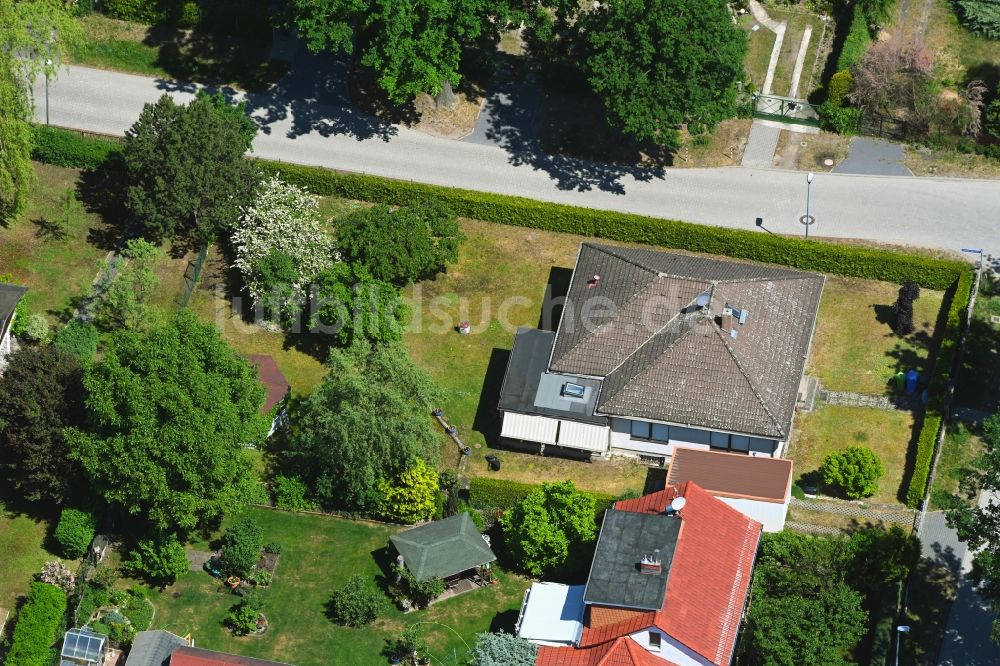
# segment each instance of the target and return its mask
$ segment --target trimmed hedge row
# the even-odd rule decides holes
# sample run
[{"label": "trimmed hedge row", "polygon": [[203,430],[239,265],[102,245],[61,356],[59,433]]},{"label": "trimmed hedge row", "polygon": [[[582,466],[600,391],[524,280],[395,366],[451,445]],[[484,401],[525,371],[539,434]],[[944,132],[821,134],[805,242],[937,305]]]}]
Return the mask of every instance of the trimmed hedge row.
[{"label": "trimmed hedge row", "polygon": [[106,165],[111,160],[120,157],[122,149],[120,144],[110,139],[87,138],[73,132],[49,126],[33,126],[33,140],[32,159],[42,162],[59,166],[86,169],[96,169]]},{"label": "trimmed hedge row", "polygon": [[[898,283],[910,278],[925,288],[944,290],[952,286],[958,274],[967,269],[965,262],[940,259],[887,250],[805,240],[649,217],[640,215],[545,202],[520,197],[423,184],[264,160],[256,160],[262,170],[322,196],[338,196],[377,203],[401,205],[422,197],[434,196],[444,201],[457,215],[489,222],[561,232],[625,242],[642,243],[783,265],[801,269]],[[101,166],[101,159],[113,159],[121,153],[120,144],[108,139],[88,138],[59,128],[36,128],[35,160],[86,169]]]},{"label": "trimmed hedge row", "polygon": [[359,174],[343,173],[321,168],[258,160],[263,171],[322,196],[337,196],[377,203],[404,205],[418,198],[432,195],[444,201],[457,215],[484,221],[594,237],[624,242],[641,243],[782,265],[808,270],[897,283],[910,279],[927,288],[941,290],[949,288],[967,264],[960,261],[939,259],[886,250],[804,240],[746,231],[540,201],[520,197],[401,181]]},{"label": "trimmed hedge row", "polygon": [[[520,502],[532,492],[540,487],[540,485],[524,483],[488,477],[475,477],[470,480],[469,491],[469,504],[476,509],[488,511],[505,511]],[[595,499],[598,517],[616,501],[616,497],[601,493],[586,493]]]},{"label": "trimmed hedge row", "polygon": [[937,442],[943,421],[942,410],[952,388],[952,379],[958,347],[963,330],[964,317],[971,298],[974,281],[972,272],[967,270],[960,274],[949,301],[945,325],[928,388],[928,403],[918,439],[913,473],[907,491],[907,506],[918,508],[925,495]]},{"label": "trimmed hedge row", "polygon": [[849,70],[855,65],[860,62],[871,42],[871,37],[866,16],[860,4],[855,4],[849,30],[841,49],[837,62],[837,71]]},{"label": "trimmed hedge row", "polygon": [[52,662],[55,650],[52,646],[59,637],[58,633],[67,610],[67,596],[59,587],[47,583],[35,582],[31,586],[27,601],[19,613],[13,634],[12,645],[5,662],[6,666],[48,666]]}]

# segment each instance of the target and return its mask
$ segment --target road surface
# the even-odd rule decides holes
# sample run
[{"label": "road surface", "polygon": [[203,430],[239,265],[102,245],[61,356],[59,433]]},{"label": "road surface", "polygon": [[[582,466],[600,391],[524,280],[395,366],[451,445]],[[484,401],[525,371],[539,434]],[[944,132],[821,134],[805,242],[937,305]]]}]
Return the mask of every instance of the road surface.
[{"label": "road surface", "polygon": [[[343,89],[344,70],[333,60],[327,67],[299,67],[265,94],[225,93],[245,101],[262,130],[254,143],[254,153],[261,157],[405,179],[716,225],[752,229],[756,217],[763,217],[766,229],[776,233],[801,234],[806,195],[805,175],[801,172],[740,168],[651,170],[598,164],[544,154],[516,126],[498,131],[498,145],[438,139],[400,126],[390,125],[350,108]],[[954,250],[964,247],[984,247],[989,254],[1000,255],[1000,181],[960,179],[863,176],[825,173],[816,175],[812,186],[811,213],[817,220],[810,235],[864,239]],[[49,86],[48,109],[52,125],[120,135],[135,121],[143,106],[167,92],[183,102],[193,97],[193,85],[75,66],[64,70]],[[39,120],[47,113],[43,80],[34,87]]]}]

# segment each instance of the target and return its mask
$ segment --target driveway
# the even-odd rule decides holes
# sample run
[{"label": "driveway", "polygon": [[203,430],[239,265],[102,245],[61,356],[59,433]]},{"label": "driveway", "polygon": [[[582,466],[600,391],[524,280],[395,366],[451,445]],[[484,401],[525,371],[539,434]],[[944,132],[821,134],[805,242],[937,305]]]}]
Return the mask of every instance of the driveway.
[{"label": "driveway", "polygon": [[[799,219],[805,204],[805,179],[802,173],[767,169],[649,169],[597,163],[543,154],[532,140],[501,146],[441,139],[387,123],[352,109],[345,99],[346,64],[332,56],[305,56],[299,53],[292,73],[266,93],[247,95],[224,89],[233,99],[243,99],[262,128],[252,150],[260,157],[572,204],[753,230],[755,217],[764,217],[766,227],[774,233],[801,234]],[[991,254],[1000,254],[997,213],[1000,208],[1000,187],[995,181],[818,174],[812,186],[812,212],[817,219],[810,235],[862,239],[949,249],[984,245]],[[120,135],[135,121],[143,106],[166,92],[183,102],[192,98],[195,85],[73,66],[50,85],[50,112],[53,125]],[[44,84],[35,86],[37,117],[45,118]]]},{"label": "driveway", "polygon": [[850,146],[848,156],[832,170],[836,173],[867,175],[896,176],[911,176],[912,172],[904,165],[904,151],[902,145],[879,139],[860,137],[853,137],[850,141]]}]

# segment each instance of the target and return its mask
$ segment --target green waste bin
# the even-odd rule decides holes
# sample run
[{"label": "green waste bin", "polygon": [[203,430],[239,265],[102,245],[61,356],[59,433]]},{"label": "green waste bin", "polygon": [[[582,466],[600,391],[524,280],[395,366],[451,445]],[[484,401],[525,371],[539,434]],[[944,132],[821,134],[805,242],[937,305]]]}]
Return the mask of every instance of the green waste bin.
[{"label": "green waste bin", "polygon": [[895,376],[896,391],[902,392],[905,388],[906,376],[904,372],[900,371]]}]

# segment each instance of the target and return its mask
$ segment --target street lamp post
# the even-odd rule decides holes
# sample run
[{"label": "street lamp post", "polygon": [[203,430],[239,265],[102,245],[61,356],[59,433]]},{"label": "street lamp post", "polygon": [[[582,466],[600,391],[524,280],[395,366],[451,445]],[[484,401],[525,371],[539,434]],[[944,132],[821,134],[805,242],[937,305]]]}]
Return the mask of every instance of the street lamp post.
[{"label": "street lamp post", "polygon": [[805,238],[808,239],[809,233],[809,228],[813,222],[810,212],[811,187],[814,177],[814,173],[810,172],[807,175],[807,194],[805,220]]},{"label": "street lamp post", "polygon": [[899,657],[900,635],[903,633],[907,633],[911,630],[910,626],[906,625],[900,625],[896,627],[896,638],[895,661],[895,666],[898,666],[899,662]]},{"label": "street lamp post", "polygon": [[49,70],[52,64],[52,60],[47,58],[46,63],[45,80],[45,92],[46,114],[46,125],[50,125],[49,104]]}]

